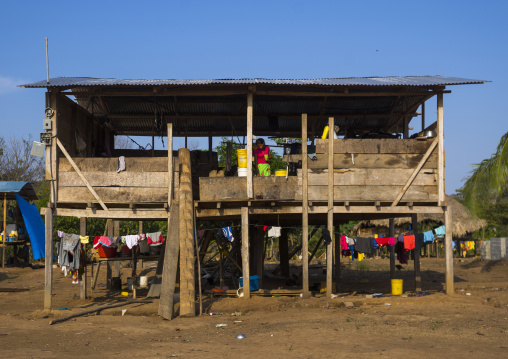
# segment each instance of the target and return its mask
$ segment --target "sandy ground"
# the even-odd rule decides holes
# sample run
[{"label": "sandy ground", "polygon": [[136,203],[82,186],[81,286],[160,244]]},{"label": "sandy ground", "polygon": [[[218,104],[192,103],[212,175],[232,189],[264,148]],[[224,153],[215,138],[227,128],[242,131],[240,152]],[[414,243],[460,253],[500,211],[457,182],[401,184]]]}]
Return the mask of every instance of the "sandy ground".
[{"label": "sandy ground", "polygon": [[[325,294],[306,299],[295,297],[255,297],[249,300],[233,298],[207,298],[204,303],[205,315],[192,318],[178,318],[167,322],[156,315],[158,303],[128,305],[103,311],[101,315],[83,316],[50,326],[49,322],[56,318],[99,306],[126,300],[117,292],[111,292],[100,286],[88,300],[79,300],[79,286],[73,284],[59,270],[55,270],[53,312],[43,312],[44,267],[39,269],[12,267],[0,271],[0,288],[28,288],[25,292],[0,292],[0,358],[129,357],[163,358],[172,357],[194,358],[204,356],[234,358],[282,357],[309,358],[335,357],[356,358],[383,356],[394,358],[423,357],[475,358],[480,357],[508,357],[508,262],[482,262],[471,259],[455,260],[456,296],[447,296],[443,293],[444,263],[442,259],[422,258],[422,288],[430,291],[424,296],[413,296],[412,268],[410,264],[396,274],[404,280],[405,296],[391,296],[387,258],[367,260],[361,267],[345,268],[342,272],[342,283],[339,289],[342,298],[327,300]],[[385,293],[383,297],[367,298],[368,293]],[[105,283],[105,270],[101,270],[98,283]],[[311,279],[323,273],[318,266],[311,275]],[[153,269],[145,268],[138,272],[153,274]],[[123,267],[124,278],[132,269]],[[355,307],[347,308],[344,302],[352,302]],[[245,339],[236,339],[237,334],[245,334]],[[285,286],[283,282],[270,285]],[[121,309],[127,309],[123,317]]]}]

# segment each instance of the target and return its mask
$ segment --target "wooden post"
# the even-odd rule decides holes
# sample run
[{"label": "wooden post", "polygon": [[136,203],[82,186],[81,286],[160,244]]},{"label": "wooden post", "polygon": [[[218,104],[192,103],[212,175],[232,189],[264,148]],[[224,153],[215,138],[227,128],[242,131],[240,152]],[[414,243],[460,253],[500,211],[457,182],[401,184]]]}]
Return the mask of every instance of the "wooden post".
[{"label": "wooden post", "polygon": [[423,132],[425,129],[425,103],[426,102],[422,103],[421,108],[421,126]]},{"label": "wooden post", "polygon": [[445,216],[444,218],[445,232],[445,267],[446,289],[446,295],[453,295],[454,293],[453,261],[452,240],[452,218],[451,207],[447,206],[443,207]]},{"label": "wooden post", "polygon": [[[308,165],[307,142],[308,138],[307,131],[307,114],[302,114],[302,191],[302,266],[302,271],[303,275],[302,284],[303,297],[309,297],[309,278],[308,243],[309,239],[308,232]],[[289,266],[288,268],[288,276],[289,274]]]},{"label": "wooden post", "polygon": [[[168,229],[167,240],[164,254],[160,254],[164,256],[163,270],[161,284],[161,290],[158,314],[165,319],[170,320],[174,317],[174,295],[177,277],[178,267],[178,260],[180,247],[179,214],[179,198],[178,195],[172,203],[168,219]],[[140,222],[140,226],[142,226],[142,222]]]},{"label": "wooden post", "polygon": [[247,198],[254,198],[253,189],[253,171],[252,167],[253,145],[253,93],[249,92],[247,96]]},{"label": "wooden post", "polygon": [[[333,276],[336,284],[336,288],[340,287],[338,285],[340,281],[340,262],[341,254],[340,241],[340,237],[338,237],[338,239],[334,241],[334,272]],[[334,237],[332,238],[336,238],[334,232]]]},{"label": "wooden post", "polygon": [[264,232],[262,227],[256,227],[254,233],[254,241],[251,246],[253,250],[254,258],[254,263],[253,267],[255,274],[259,276],[259,282],[260,288],[262,288],[263,282],[264,257]]},{"label": "wooden post", "polygon": [[209,167],[210,172],[212,170],[212,166],[213,160],[212,161],[213,147],[213,137],[211,136],[210,135],[208,139],[209,145],[209,163],[210,169]]},{"label": "wooden post", "polygon": [[[80,300],[81,298],[83,300],[87,298],[86,294],[87,290],[87,269],[85,266],[82,278],[80,282]],[[87,218],[85,217],[81,217],[80,220],[80,235],[82,236],[86,236],[87,224]]]},{"label": "wooden post", "polygon": [[248,207],[242,207],[241,210],[242,234],[242,258],[243,292],[243,298],[250,299],[250,282],[249,259],[249,226],[248,211]]},{"label": "wooden post", "polygon": [[[394,279],[396,278],[395,273],[395,245],[389,247],[390,259],[390,279]],[[394,220],[395,219],[391,218],[389,220],[389,237],[395,237]],[[394,242],[397,243],[397,240]]]},{"label": "wooden post", "polygon": [[438,205],[443,206],[445,199],[445,181],[444,152],[444,127],[443,104],[443,93],[437,93],[437,126],[438,148]]},{"label": "wooden post", "polygon": [[195,269],[193,221],[193,199],[191,170],[190,151],[187,149],[179,149],[179,157],[181,169],[180,174],[180,201],[179,205],[180,209],[179,223],[180,233],[180,316],[195,316]]},{"label": "wooden post", "polygon": [[[107,264],[107,282],[106,280],[107,289],[111,289],[111,279],[113,271],[114,264],[113,263],[108,261]],[[109,236],[113,236],[114,234],[114,227],[113,220],[111,219],[107,219],[106,225],[107,235]]]},{"label": "wooden post", "polygon": [[44,305],[44,310],[51,310],[52,304],[52,289],[53,267],[53,213],[51,207],[47,207],[45,210],[45,282]]},{"label": "wooden post", "polygon": [[288,228],[281,228],[281,237],[279,237],[279,257],[281,272],[281,277],[289,278],[290,273],[289,272],[289,262],[290,258],[289,257],[288,234]]},{"label": "wooden post", "polygon": [[168,153],[168,207],[170,210],[173,197],[173,172],[174,174],[173,165],[173,138],[172,123],[167,123],[167,131]]},{"label": "wooden post", "polygon": [[326,258],[327,263],[326,266],[327,270],[326,277],[327,298],[331,299],[332,291],[333,258],[333,242],[334,237],[333,224],[334,196],[334,174],[333,167],[334,153],[333,144],[334,118],[329,116],[328,153],[328,202],[327,225],[329,231],[332,238],[332,242],[327,245]]},{"label": "wooden post", "polygon": [[[414,275],[415,289],[415,293],[417,292],[421,292],[422,288],[421,287],[421,282],[420,261],[420,250],[418,250],[414,249]],[[412,219],[412,224],[413,234],[416,236],[418,233],[418,227],[417,214],[413,214],[411,215]]]},{"label": "wooden post", "polygon": [[3,228],[2,247],[2,268],[5,268],[5,249],[8,236],[6,228],[7,207],[7,200],[6,198],[7,196],[5,191],[4,195],[4,199]]},{"label": "wooden post", "polygon": [[[120,234],[120,221],[116,220],[114,221],[113,222],[113,237],[117,238]],[[114,268],[112,277],[120,277],[120,270],[121,262],[119,261],[115,261],[114,264],[113,268]],[[133,282],[133,288],[135,285]],[[134,281],[134,278],[132,278],[133,280]]]}]

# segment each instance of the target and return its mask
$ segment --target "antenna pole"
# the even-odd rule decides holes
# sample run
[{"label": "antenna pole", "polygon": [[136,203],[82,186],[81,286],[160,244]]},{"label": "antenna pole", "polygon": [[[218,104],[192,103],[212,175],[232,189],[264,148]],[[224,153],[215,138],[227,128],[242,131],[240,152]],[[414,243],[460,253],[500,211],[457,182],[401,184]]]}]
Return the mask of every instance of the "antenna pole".
[{"label": "antenna pole", "polygon": [[49,64],[48,47],[48,39],[46,36],[45,40],[46,52],[46,60],[47,84],[49,84]]}]

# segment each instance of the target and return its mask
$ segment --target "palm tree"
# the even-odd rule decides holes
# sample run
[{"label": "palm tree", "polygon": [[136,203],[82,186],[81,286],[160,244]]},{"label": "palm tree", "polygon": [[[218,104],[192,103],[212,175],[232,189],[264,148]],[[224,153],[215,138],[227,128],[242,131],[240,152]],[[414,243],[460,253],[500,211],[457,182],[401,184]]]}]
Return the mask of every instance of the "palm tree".
[{"label": "palm tree", "polygon": [[484,204],[495,201],[506,189],[508,180],[508,131],[502,137],[495,153],[488,159],[483,160],[480,164],[474,164],[475,168],[472,173],[463,186],[460,191],[464,199],[464,204],[476,214],[477,214]]}]

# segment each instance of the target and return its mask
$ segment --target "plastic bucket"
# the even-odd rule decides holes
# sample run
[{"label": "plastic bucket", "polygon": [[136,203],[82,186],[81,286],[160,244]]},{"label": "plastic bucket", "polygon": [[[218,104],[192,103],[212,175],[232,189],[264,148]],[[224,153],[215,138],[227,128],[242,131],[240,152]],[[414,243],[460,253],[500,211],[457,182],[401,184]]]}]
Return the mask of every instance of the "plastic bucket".
[{"label": "plastic bucket", "polygon": [[148,283],[147,278],[146,276],[140,276],[139,279],[139,285],[141,288],[145,288],[148,287]]},{"label": "plastic bucket", "polygon": [[240,168],[240,166],[237,170],[238,174],[238,177],[247,177],[247,168]]},{"label": "plastic bucket", "polygon": [[285,177],[287,172],[286,170],[276,170],[275,172],[275,176],[280,176]]},{"label": "plastic bucket", "polygon": [[247,168],[247,149],[239,149],[237,150],[238,164],[238,168]]},{"label": "plastic bucket", "polygon": [[403,293],[403,280],[401,279],[392,279],[391,281],[392,295],[402,295]]}]

